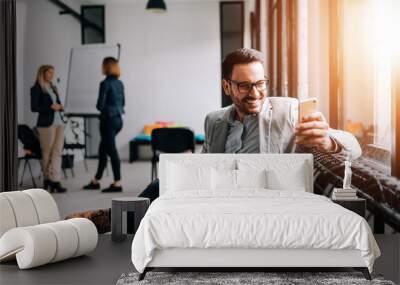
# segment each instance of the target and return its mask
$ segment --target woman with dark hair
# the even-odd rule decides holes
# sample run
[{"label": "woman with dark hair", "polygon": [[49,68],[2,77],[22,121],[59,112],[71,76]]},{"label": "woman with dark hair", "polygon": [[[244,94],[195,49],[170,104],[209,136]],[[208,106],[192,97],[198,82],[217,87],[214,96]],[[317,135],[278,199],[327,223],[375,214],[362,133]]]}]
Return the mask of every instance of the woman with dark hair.
[{"label": "woman with dark hair", "polygon": [[42,155],[42,163],[44,178],[44,183],[43,188],[52,192],[64,192],[67,190],[61,186],[60,180],[60,176],[62,157],[62,153],[64,142],[64,123],[62,113],[64,107],[61,103],[57,89],[52,82],[55,70],[53,66],[47,65],[41,65],[38,71],[35,84],[31,89],[31,111],[39,113],[37,123],[37,127]]},{"label": "woman with dark hair", "polygon": [[117,149],[115,140],[116,136],[121,130],[123,125],[122,116],[124,113],[125,98],[124,97],[124,88],[123,83],[119,80],[120,74],[120,69],[118,60],[112,57],[108,57],[103,60],[102,70],[106,78],[101,82],[100,87],[99,95],[96,107],[100,112],[100,133],[101,139],[99,149],[99,160],[97,172],[89,184],[82,188],[86,190],[96,190],[100,189],[100,181],[107,164],[107,156],[109,156],[111,160],[111,164],[114,176],[114,181],[109,187],[102,190],[102,192],[121,192],[122,190],[120,168],[120,160]]}]

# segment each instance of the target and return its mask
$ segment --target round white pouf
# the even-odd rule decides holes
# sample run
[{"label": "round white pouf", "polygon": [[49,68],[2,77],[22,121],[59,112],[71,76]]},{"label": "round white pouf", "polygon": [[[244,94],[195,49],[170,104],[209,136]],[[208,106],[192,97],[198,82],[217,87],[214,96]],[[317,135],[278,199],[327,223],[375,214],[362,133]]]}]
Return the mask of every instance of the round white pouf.
[{"label": "round white pouf", "polygon": [[0,259],[4,258],[8,260],[15,256],[20,269],[26,269],[39,266],[51,262],[57,250],[57,241],[53,232],[49,229],[40,225],[35,226],[15,228],[8,231],[0,238]]},{"label": "round white pouf", "polygon": [[10,205],[13,210],[13,214],[15,218],[17,228],[18,227],[22,227],[35,225],[39,223],[38,216],[33,202],[29,195],[26,194],[21,191],[15,191],[13,192],[5,192],[1,193],[1,196],[7,199]]},{"label": "round white pouf", "polygon": [[1,219],[0,226],[0,237],[6,232],[11,229],[17,227],[16,222],[12,207],[8,199],[1,195],[0,196],[0,215]]},{"label": "round white pouf", "polygon": [[28,195],[32,200],[36,210],[37,216],[38,214],[39,224],[55,222],[60,220],[59,210],[55,201],[51,194],[44,190],[40,189],[30,189],[22,191],[22,192]]},{"label": "round white pouf", "polygon": [[31,226],[39,224],[54,222],[59,221],[60,219],[58,208],[52,196],[47,191],[40,189],[28,189],[30,190],[6,192],[0,193],[0,215],[1,219],[0,228],[0,237],[7,231],[13,228],[18,227]]},{"label": "round white pouf", "polygon": [[96,248],[98,240],[98,234],[97,229],[94,224],[94,223],[87,219],[83,218],[75,218],[64,221],[70,223],[77,231],[79,238],[79,242],[77,250],[74,257],[82,255],[92,251]]}]

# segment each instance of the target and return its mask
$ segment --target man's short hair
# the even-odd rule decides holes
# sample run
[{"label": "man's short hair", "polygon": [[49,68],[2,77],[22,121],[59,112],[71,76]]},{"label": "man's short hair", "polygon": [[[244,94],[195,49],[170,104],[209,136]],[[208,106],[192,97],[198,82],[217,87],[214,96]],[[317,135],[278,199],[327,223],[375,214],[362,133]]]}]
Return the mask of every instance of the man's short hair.
[{"label": "man's short hair", "polygon": [[222,64],[222,78],[225,79],[231,79],[233,69],[235,64],[246,64],[254,62],[258,62],[263,63],[264,59],[262,53],[256,50],[247,48],[242,48],[234,51],[228,54],[225,58]]}]

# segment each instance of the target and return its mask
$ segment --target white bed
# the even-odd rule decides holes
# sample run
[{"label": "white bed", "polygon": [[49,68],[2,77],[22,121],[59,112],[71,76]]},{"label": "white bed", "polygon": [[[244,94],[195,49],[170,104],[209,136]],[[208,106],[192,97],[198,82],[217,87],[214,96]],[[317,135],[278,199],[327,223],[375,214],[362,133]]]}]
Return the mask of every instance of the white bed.
[{"label": "white bed", "polygon": [[143,278],[148,269],[159,267],[253,267],[352,267],[361,269],[367,279],[372,271],[374,260],[381,254],[366,220],[356,214],[332,202],[326,197],[313,194],[313,160],[311,154],[248,154],[238,155],[216,154],[166,154],[160,156],[160,197],[153,202],[142,221],[132,243],[132,262]]}]

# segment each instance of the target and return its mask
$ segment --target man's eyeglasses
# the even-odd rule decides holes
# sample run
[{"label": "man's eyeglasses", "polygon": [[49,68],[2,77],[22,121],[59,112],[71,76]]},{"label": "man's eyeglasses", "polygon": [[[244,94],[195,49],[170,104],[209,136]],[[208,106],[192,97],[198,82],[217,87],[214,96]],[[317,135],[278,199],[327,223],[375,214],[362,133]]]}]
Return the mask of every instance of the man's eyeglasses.
[{"label": "man's eyeglasses", "polygon": [[239,92],[242,93],[249,93],[255,86],[257,90],[261,92],[266,90],[268,88],[269,80],[270,79],[265,78],[264,80],[260,80],[254,83],[246,82],[239,82],[232,80],[228,79],[227,81],[236,85]]}]

